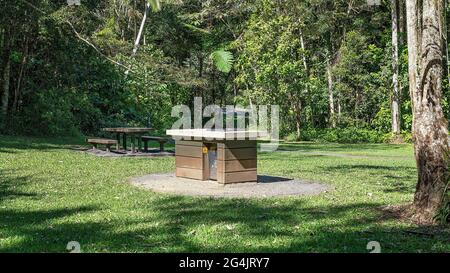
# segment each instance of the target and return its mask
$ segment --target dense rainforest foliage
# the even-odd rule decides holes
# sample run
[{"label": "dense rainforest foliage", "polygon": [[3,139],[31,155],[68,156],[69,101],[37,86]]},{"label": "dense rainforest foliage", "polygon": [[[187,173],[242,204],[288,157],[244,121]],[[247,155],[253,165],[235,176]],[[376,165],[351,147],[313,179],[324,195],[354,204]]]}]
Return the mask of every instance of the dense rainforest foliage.
[{"label": "dense rainforest foliage", "polygon": [[[398,85],[398,96],[401,139],[409,141],[412,117],[408,88],[406,30],[406,18],[403,0],[394,13],[392,1],[381,1],[381,5],[368,5],[368,1],[320,0],[182,0],[152,1],[147,9],[145,0],[80,0],[80,5],[69,5],[67,0],[0,0],[0,32],[1,132],[9,134],[54,135],[97,134],[101,127],[112,126],[152,126],[162,133],[172,125],[171,107],[178,104],[192,105],[194,97],[201,96],[205,104],[233,105],[280,104],[281,136],[289,139],[338,141],[345,142],[379,142],[392,140],[392,115],[393,85]],[[398,18],[398,64],[393,66],[392,14]],[[444,83],[444,112],[448,118],[450,94],[447,79]],[[146,19],[140,38],[141,23],[145,15]],[[398,82],[393,84],[394,74],[398,74]]]}]

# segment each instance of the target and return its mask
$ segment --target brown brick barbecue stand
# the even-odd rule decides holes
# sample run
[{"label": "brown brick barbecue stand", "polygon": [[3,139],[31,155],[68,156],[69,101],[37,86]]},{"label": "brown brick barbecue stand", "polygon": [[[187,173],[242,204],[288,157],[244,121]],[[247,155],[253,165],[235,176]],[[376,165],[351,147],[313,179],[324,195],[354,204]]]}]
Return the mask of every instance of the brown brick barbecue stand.
[{"label": "brown brick barbecue stand", "polygon": [[201,129],[187,129],[185,130],[168,130],[166,135],[170,135],[177,139],[182,138],[182,140],[176,140],[176,176],[181,177],[199,180],[215,180],[221,184],[225,184],[251,182],[257,182],[257,142],[255,138],[265,136],[263,132],[235,131],[226,131],[222,130],[218,131]]}]

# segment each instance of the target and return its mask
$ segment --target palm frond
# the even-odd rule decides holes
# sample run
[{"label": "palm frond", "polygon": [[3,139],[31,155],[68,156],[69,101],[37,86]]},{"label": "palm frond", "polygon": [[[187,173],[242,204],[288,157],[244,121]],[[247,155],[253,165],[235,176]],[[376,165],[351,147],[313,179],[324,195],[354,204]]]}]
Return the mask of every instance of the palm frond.
[{"label": "palm frond", "polygon": [[160,0],[148,0],[148,4],[149,4],[153,11],[154,12],[159,12],[161,9],[161,4]]},{"label": "palm frond", "polygon": [[234,59],[232,52],[223,49],[219,49],[211,53],[210,57],[213,62],[218,70],[225,73],[229,73],[231,70],[233,65]]}]

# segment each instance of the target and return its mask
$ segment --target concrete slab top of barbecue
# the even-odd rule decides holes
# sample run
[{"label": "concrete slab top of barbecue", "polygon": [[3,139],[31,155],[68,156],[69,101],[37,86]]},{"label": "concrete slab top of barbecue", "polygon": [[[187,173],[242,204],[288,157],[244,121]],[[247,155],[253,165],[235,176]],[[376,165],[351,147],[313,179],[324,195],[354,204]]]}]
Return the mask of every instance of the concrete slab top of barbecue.
[{"label": "concrete slab top of barbecue", "polygon": [[258,138],[268,137],[268,133],[264,131],[248,130],[222,130],[200,129],[173,129],[171,130],[167,130],[166,134],[171,136],[177,139],[178,138],[188,139],[193,137],[196,138],[212,139],[219,140],[228,140],[251,139],[255,140]]}]

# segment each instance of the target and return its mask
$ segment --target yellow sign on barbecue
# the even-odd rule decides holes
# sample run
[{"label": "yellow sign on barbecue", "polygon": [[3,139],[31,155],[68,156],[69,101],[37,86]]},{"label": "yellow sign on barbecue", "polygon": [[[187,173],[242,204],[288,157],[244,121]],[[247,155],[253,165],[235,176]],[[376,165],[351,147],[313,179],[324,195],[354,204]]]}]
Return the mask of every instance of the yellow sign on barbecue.
[{"label": "yellow sign on barbecue", "polygon": [[207,147],[203,147],[203,149],[202,150],[204,154],[207,154],[208,152],[208,148]]}]

